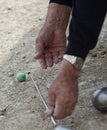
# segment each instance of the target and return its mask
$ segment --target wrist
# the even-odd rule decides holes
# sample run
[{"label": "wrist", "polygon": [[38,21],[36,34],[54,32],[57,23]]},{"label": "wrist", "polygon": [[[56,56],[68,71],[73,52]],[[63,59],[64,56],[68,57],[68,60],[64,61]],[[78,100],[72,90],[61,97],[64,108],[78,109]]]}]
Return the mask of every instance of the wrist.
[{"label": "wrist", "polygon": [[75,68],[75,66],[69,62],[67,60],[63,59],[61,66],[60,72],[66,73],[70,73],[73,77],[74,76],[78,78],[81,71],[79,69]]},{"label": "wrist", "polygon": [[80,70],[82,69],[84,61],[81,57],[71,55],[65,54],[64,54],[63,58],[73,65],[74,65],[74,67]]},{"label": "wrist", "polygon": [[65,5],[62,5],[54,3],[50,3],[48,9],[48,11],[45,24],[55,29],[56,30],[62,30],[66,31],[66,30],[68,23],[71,11],[71,8]]}]

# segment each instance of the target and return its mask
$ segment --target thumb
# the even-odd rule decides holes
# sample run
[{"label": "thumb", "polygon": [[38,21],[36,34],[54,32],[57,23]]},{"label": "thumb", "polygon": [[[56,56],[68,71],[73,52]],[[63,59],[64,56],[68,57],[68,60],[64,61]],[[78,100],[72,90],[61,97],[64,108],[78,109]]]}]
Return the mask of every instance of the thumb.
[{"label": "thumb", "polygon": [[48,106],[48,108],[45,112],[46,117],[50,117],[49,116],[53,115],[54,111],[54,107],[52,106]]},{"label": "thumb", "polygon": [[35,48],[36,52],[35,56],[33,57],[36,59],[40,58],[43,54],[44,52],[44,45],[42,41],[38,40],[36,40]]},{"label": "thumb", "polygon": [[45,112],[46,116],[50,116],[53,115],[55,107],[55,95],[53,91],[49,88],[48,94],[49,98],[48,108]]}]

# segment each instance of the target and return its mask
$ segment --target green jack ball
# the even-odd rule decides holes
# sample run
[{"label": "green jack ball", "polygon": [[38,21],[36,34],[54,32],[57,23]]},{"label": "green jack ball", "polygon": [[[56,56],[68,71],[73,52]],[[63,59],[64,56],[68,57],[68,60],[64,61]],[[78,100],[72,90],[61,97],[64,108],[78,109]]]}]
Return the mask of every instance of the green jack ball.
[{"label": "green jack ball", "polygon": [[22,82],[26,80],[26,74],[20,72],[20,73],[17,74],[16,79],[20,82]]}]

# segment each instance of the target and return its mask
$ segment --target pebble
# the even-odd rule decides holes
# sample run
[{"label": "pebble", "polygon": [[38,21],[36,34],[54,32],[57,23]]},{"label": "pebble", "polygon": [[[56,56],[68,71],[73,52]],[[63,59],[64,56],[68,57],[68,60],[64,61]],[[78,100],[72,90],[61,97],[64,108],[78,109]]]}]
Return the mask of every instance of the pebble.
[{"label": "pebble", "polygon": [[10,76],[8,77],[13,77],[14,75],[15,74],[11,72],[7,74]]},{"label": "pebble", "polygon": [[24,55],[23,54],[22,59],[25,59],[27,57]]},{"label": "pebble", "polygon": [[8,7],[7,10],[12,10],[12,8],[10,7]]},{"label": "pebble", "polygon": [[91,56],[93,57],[97,57],[97,53],[92,53]]},{"label": "pebble", "polygon": [[19,52],[15,52],[16,55],[19,55],[21,53]]},{"label": "pebble", "polygon": [[107,52],[107,50],[105,50],[101,52],[101,55],[105,55]]},{"label": "pebble", "polygon": [[7,109],[5,108],[2,110],[0,110],[0,116],[5,116],[7,111]]},{"label": "pebble", "polygon": [[27,60],[26,63],[27,64],[30,62]]}]

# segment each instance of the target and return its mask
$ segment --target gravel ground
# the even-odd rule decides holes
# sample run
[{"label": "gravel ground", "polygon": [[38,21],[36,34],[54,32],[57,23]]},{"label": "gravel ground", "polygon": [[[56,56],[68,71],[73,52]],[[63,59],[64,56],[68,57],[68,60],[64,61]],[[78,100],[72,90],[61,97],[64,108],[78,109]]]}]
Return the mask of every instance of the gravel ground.
[{"label": "gravel ground", "polygon": [[[0,69],[1,67],[0,76],[0,130],[21,130],[19,129],[28,130],[50,130],[54,128],[49,118],[48,120],[44,119],[44,111],[45,109],[39,98],[37,93],[35,90],[31,81],[27,75],[27,81],[20,83],[16,81],[16,76],[18,72],[22,72],[26,73],[30,71],[40,88],[45,98],[47,99],[47,88],[57,73],[60,66],[60,64],[46,70],[41,70],[38,63],[33,60],[34,52],[34,45],[35,39],[44,21],[47,9],[48,4],[48,0],[32,0],[28,1],[24,0],[7,0],[9,1],[0,0],[0,37],[1,35],[0,44]],[[73,114],[69,117],[65,119],[58,121],[58,124],[64,124],[72,126],[73,130],[107,130],[107,114],[103,114],[96,110],[93,106],[91,101],[92,93],[97,89],[102,87],[107,86],[107,19],[106,17],[102,31],[99,38],[98,43],[96,48],[90,52],[86,60],[79,79],[79,100],[75,110]]]}]

